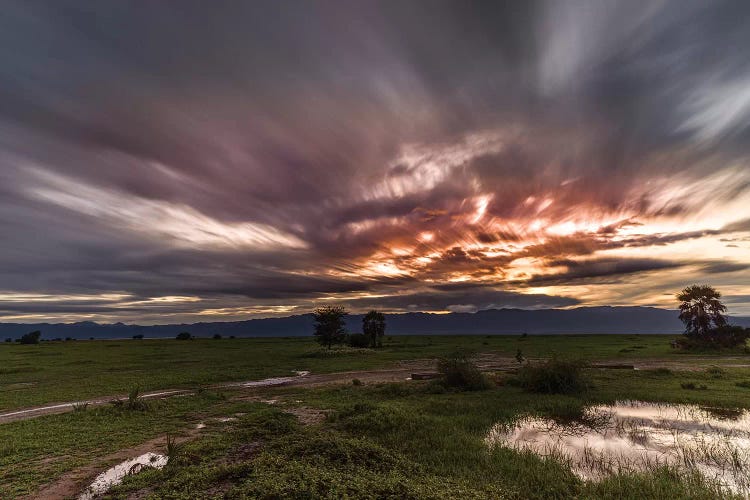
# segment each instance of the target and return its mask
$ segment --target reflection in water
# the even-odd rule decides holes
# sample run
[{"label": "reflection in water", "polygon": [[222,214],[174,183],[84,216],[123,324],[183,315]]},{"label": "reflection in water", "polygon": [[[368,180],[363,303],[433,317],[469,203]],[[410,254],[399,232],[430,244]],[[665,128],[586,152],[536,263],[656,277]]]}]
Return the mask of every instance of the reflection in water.
[{"label": "reflection in water", "polygon": [[137,473],[146,468],[153,468],[162,469],[166,464],[168,459],[166,456],[152,453],[147,453],[123,462],[109,469],[96,477],[92,484],[78,497],[78,500],[88,500],[96,498],[105,493],[114,486],[118,485],[128,475]]},{"label": "reflection in water", "polygon": [[688,405],[653,404],[627,401],[608,406],[597,406],[586,409],[581,417],[573,421],[562,422],[536,417],[526,417],[511,424],[496,424],[487,435],[486,440],[489,446],[502,445],[518,450],[528,450],[543,456],[551,456],[566,462],[579,477],[588,480],[619,472],[643,471],[666,465],[685,471],[693,470],[735,492],[750,496],[750,413],[743,410],[726,410]]}]

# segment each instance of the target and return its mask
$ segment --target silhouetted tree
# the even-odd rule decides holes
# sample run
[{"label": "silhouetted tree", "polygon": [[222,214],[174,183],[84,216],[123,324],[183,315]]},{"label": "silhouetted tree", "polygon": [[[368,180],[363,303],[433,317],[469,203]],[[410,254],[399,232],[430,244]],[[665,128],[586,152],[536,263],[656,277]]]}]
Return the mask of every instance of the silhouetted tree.
[{"label": "silhouetted tree", "polygon": [[176,337],[177,340],[190,340],[192,339],[192,335],[188,332],[180,332]]},{"label": "silhouetted tree", "polygon": [[342,343],[346,338],[346,332],[344,318],[348,313],[344,307],[340,306],[325,306],[317,308],[313,311],[315,335],[319,343],[326,346],[330,349],[333,343]]},{"label": "silhouetted tree", "polygon": [[363,318],[363,333],[369,338],[371,347],[382,347],[382,339],[385,333],[386,323],[384,314],[374,310],[370,310]]},{"label": "silhouetted tree", "polygon": [[680,302],[679,310],[680,310],[679,318],[686,326],[685,334],[689,337],[705,340],[710,340],[712,329],[727,326],[727,320],[724,314],[728,308],[720,301],[721,293],[709,285],[692,285],[682,290],[676,297]]},{"label": "silhouetted tree", "polygon": [[41,331],[34,331],[23,335],[20,339],[20,344],[38,344],[41,336]]}]

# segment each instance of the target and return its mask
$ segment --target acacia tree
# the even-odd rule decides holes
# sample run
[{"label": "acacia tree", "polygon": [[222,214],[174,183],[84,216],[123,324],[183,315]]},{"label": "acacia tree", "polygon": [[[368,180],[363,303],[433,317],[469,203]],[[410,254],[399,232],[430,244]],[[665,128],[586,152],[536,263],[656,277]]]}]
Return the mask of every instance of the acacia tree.
[{"label": "acacia tree", "polygon": [[38,344],[41,336],[41,331],[34,331],[23,335],[20,339],[20,344]]},{"label": "acacia tree", "polygon": [[724,314],[727,310],[726,306],[720,301],[721,293],[709,285],[693,285],[683,289],[676,297],[680,302],[679,310],[680,310],[679,318],[686,326],[685,334],[689,337],[705,340],[711,340],[713,330],[727,326],[727,320]]},{"label": "acacia tree", "polygon": [[315,309],[313,312],[314,322],[314,334],[321,345],[325,345],[330,349],[332,344],[343,342],[346,337],[346,332],[344,318],[348,313],[344,307],[340,306],[324,306]]},{"label": "acacia tree", "polygon": [[384,314],[374,310],[370,310],[363,318],[363,333],[369,338],[371,347],[382,347],[382,338],[385,332],[386,323]]}]

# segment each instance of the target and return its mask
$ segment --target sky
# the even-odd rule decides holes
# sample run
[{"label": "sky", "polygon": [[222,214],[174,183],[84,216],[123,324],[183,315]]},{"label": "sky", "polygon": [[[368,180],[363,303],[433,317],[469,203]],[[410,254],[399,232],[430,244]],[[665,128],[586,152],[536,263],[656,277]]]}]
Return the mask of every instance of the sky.
[{"label": "sky", "polygon": [[233,1],[125,2],[10,0],[0,12],[0,322],[119,322],[144,324],[234,320],[304,313],[321,304],[340,304],[357,313],[374,307],[387,312],[468,312],[503,307],[538,308],[607,305],[645,305],[675,308],[675,292],[692,283],[709,283],[721,290],[731,313],[750,315],[750,6],[744,1],[413,1]]}]

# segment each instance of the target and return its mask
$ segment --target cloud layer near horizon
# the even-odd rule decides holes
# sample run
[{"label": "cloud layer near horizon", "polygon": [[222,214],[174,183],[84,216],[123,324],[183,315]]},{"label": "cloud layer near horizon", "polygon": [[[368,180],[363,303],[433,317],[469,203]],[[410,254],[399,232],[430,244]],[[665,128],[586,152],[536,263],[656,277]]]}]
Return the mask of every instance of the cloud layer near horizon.
[{"label": "cloud layer near horizon", "polygon": [[672,305],[675,290],[694,282],[710,282],[724,292],[733,314],[750,314],[750,60],[743,49],[750,43],[750,13],[745,2],[618,2],[606,0],[512,3],[420,2],[190,2],[170,3],[9,2],[0,23],[0,321],[89,320],[154,323],[280,315],[308,310],[317,303],[340,302],[359,312],[374,306],[390,311],[469,311],[501,307],[529,308],[603,304]]}]

